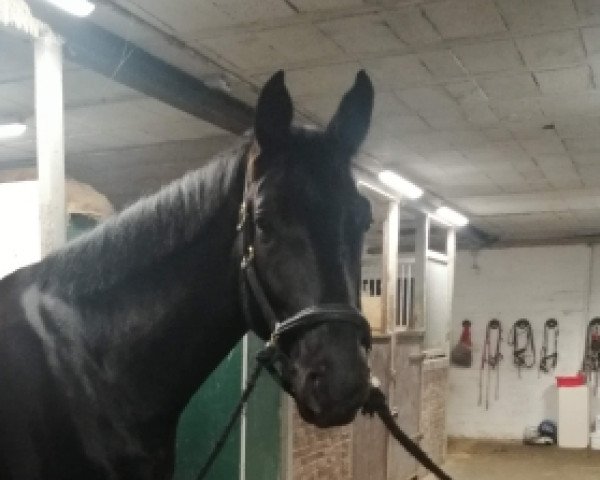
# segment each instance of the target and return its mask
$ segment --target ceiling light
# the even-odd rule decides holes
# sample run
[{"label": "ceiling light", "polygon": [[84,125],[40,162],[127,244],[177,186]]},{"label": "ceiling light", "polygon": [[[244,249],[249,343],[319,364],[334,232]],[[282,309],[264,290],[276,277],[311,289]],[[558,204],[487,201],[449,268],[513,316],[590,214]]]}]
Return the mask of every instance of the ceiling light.
[{"label": "ceiling light", "polygon": [[460,213],[446,206],[442,206],[436,210],[435,215],[442,220],[451,224],[455,226],[460,227],[466,226],[469,222],[468,218]]},{"label": "ceiling light", "polygon": [[363,186],[376,193],[390,199],[395,200],[395,198],[391,195],[385,191],[378,187],[370,183],[363,180],[360,180],[357,182],[359,186]]},{"label": "ceiling light", "polygon": [[86,0],[46,0],[47,2],[52,4],[57,7],[73,15],[79,17],[85,17],[91,14],[95,8],[94,4]]},{"label": "ceiling light", "polygon": [[378,174],[378,177],[381,182],[387,186],[397,191],[403,195],[412,199],[420,198],[424,193],[421,188],[397,174],[389,170],[384,170]]},{"label": "ceiling light", "polygon": [[17,137],[23,135],[28,127],[22,123],[9,123],[7,124],[0,124],[0,139],[4,139]]}]

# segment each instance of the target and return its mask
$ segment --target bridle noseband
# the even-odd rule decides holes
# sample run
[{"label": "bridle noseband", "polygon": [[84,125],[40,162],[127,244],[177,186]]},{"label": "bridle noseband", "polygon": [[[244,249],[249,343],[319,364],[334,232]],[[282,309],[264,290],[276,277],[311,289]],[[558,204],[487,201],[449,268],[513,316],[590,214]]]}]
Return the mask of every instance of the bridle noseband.
[{"label": "bridle noseband", "polygon": [[[254,223],[251,219],[252,215],[249,209],[248,192],[249,181],[247,177],[236,230],[240,231],[242,251],[240,281],[243,314],[249,327],[257,333],[264,331],[266,326],[270,333],[269,345],[282,355],[279,345],[280,339],[289,333],[327,323],[348,323],[357,327],[361,333],[362,344],[368,351],[371,346],[371,332],[369,323],[358,309],[349,304],[333,303],[316,304],[303,309],[289,317],[282,319],[276,314],[256,272],[253,242]],[[258,321],[252,310],[251,302],[255,303],[259,310],[262,322]]]}]

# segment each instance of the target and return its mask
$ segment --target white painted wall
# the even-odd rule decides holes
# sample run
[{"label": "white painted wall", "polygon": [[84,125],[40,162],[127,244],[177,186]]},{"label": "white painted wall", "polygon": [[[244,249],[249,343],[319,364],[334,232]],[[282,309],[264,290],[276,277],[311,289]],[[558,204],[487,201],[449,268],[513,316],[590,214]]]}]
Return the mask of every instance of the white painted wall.
[{"label": "white painted wall", "polygon": [[24,182],[0,183],[0,278],[23,266],[40,260],[41,254],[38,181],[26,181]]},{"label": "white painted wall", "polygon": [[[489,319],[496,317],[502,321],[505,339],[513,322],[522,317],[528,318],[533,324],[538,358],[541,345],[544,321],[553,316],[560,321],[559,360],[556,374],[575,374],[581,366],[585,327],[592,316],[600,316],[600,246],[576,245],[501,249],[480,251],[475,257],[469,252],[459,252],[456,267],[452,344],[456,343],[460,334],[462,321],[467,318],[473,322],[472,332],[474,361],[471,369],[451,368],[448,419],[448,435],[478,438],[493,438],[520,439],[526,426],[535,426],[545,418],[556,419],[556,392],[554,376],[539,375],[537,370],[524,370],[520,380],[512,363],[512,349],[503,341],[502,348],[504,359],[500,368],[500,400],[491,402],[489,412],[477,405],[480,360],[486,325]],[[600,402],[594,408],[600,413]],[[591,290],[588,285],[591,273]]]}]

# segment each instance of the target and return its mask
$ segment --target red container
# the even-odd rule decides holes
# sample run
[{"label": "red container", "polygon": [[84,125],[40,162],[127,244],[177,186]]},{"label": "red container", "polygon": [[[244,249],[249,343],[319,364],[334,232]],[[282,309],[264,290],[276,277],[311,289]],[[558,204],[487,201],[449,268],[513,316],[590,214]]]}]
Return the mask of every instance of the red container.
[{"label": "red container", "polygon": [[572,387],[581,386],[586,384],[585,375],[580,374],[573,376],[557,376],[556,379],[557,383],[557,387],[561,388],[562,387]]}]

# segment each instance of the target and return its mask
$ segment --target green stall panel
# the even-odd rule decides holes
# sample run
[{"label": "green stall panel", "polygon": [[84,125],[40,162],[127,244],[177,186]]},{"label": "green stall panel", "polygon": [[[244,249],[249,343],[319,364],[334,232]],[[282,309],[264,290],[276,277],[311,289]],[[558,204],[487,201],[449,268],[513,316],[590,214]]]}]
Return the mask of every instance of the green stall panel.
[{"label": "green stall panel", "polygon": [[95,219],[86,215],[74,213],[69,215],[69,220],[67,224],[67,240],[69,241],[74,239],[80,235],[92,229],[98,225],[98,221]]},{"label": "green stall panel", "polygon": [[[179,420],[176,442],[176,459],[174,480],[194,480],[225,426],[233,409],[240,399],[242,349],[240,343],[234,348],[191,399]],[[238,424],[232,431],[225,445],[206,478],[208,480],[239,480],[240,470],[240,429]]]},{"label": "green stall panel", "polygon": [[[175,480],[194,480],[230,416],[241,395],[242,357],[242,343],[240,342],[203,385],[193,397],[180,418],[177,435]],[[246,480],[278,480],[280,476],[281,453],[280,440],[280,415],[281,393],[279,387],[266,372],[259,379],[247,406],[246,423]],[[241,429],[239,421],[208,475],[206,480],[236,480],[240,478],[241,441]],[[254,369],[256,353],[262,348],[263,342],[254,335],[248,335],[248,365],[249,373]]]}]

